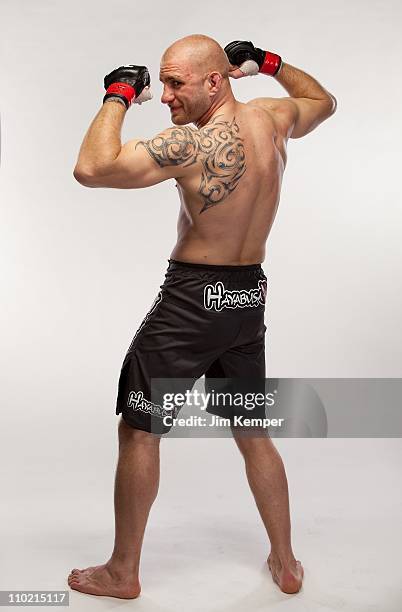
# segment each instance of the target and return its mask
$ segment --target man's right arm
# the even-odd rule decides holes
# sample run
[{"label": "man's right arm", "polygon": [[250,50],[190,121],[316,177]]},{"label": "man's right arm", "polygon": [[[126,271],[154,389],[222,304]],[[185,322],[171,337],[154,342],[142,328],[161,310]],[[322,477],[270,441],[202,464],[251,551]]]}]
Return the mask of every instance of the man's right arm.
[{"label": "man's right arm", "polygon": [[264,108],[274,115],[274,120],[283,134],[288,138],[299,138],[309,133],[335,112],[337,105],[335,97],[331,94],[312,77],[303,71],[283,62],[282,67],[274,77],[286,90],[291,96],[284,98],[258,98],[250,101],[249,104]]}]

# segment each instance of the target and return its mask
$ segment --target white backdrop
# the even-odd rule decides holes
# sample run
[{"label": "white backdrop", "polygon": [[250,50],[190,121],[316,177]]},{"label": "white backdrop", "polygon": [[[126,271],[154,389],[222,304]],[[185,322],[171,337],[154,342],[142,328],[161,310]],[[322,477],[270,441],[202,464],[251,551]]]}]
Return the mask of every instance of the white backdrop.
[{"label": "white backdrop", "polygon": [[[169,111],[160,103],[159,60],[164,49],[176,39],[191,33],[204,33],[224,44],[234,39],[251,39],[256,45],[277,52],[289,63],[316,77],[338,100],[338,112],[309,136],[291,142],[280,207],[268,242],[265,270],[269,280],[267,358],[270,377],[400,377],[402,358],[400,313],[402,309],[400,151],[402,125],[400,64],[402,4],[397,1],[317,0],[269,2],[156,2],[135,3],[131,0],[98,1],[2,0],[0,7],[2,160],[0,224],[1,308],[1,387],[3,468],[12,458],[13,472],[4,468],[2,475],[10,503],[1,525],[13,517],[22,532],[41,534],[33,504],[36,495],[54,521],[54,539],[59,538],[60,522],[67,527],[64,550],[57,545],[43,556],[43,565],[55,561],[55,552],[62,554],[82,541],[83,551],[93,550],[87,539],[88,518],[109,498],[108,518],[112,521],[111,492],[116,444],[115,400],[121,363],[136,329],[159,289],[175,239],[178,200],[173,181],[140,191],[85,189],[71,176],[81,142],[102,101],[104,75],[123,63],[146,64],[151,71],[154,101],[128,110],[122,138],[150,137],[170,124]],[[232,83],[235,95],[242,102],[257,96],[283,96],[288,94],[272,79],[259,76]],[[32,567],[21,570],[19,555],[5,588],[34,588],[28,581]],[[182,441],[170,441],[166,465],[177,466],[184,451]],[[383,458],[388,469],[401,453],[394,442],[395,456],[385,448]],[[102,558],[73,558],[71,567],[100,563]],[[387,524],[394,502],[385,511],[378,525]],[[316,460],[312,454],[308,476],[313,483]],[[111,552],[110,530],[100,556]],[[32,563],[36,561],[40,535],[32,548]],[[193,453],[210,444],[194,440]],[[10,530],[10,550],[17,551],[15,535]],[[231,449],[231,462],[240,470],[240,460]],[[289,472],[301,466],[296,452]],[[392,533],[388,555],[398,548]],[[102,500],[95,504],[98,487],[104,487]],[[63,582],[56,586],[49,578],[48,588],[67,588]],[[47,585],[43,571],[36,589]],[[338,452],[329,455],[337,466]],[[74,502],[81,490],[80,507]],[[316,447],[303,446],[303,454]],[[371,502],[367,483],[367,509]]]}]

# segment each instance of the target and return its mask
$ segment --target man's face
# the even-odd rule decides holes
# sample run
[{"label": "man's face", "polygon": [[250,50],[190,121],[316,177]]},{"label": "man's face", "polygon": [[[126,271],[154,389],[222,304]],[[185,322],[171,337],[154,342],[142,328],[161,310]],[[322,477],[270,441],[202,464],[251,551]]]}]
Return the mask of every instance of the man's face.
[{"label": "man's face", "polygon": [[169,106],[171,114],[171,121],[176,125],[184,125],[190,123],[195,122],[207,111],[211,104],[211,100],[208,94],[206,75],[197,74],[187,63],[174,58],[168,58],[167,61],[162,59],[160,70],[160,79],[164,87],[161,101]]}]

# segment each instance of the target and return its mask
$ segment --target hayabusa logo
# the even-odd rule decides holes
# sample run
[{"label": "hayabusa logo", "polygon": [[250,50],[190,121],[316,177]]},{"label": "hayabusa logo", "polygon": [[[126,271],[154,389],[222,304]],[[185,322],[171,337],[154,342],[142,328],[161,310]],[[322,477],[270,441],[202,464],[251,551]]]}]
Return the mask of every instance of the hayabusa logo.
[{"label": "hayabusa logo", "polygon": [[142,391],[134,392],[136,391],[130,391],[128,398],[127,405],[128,407],[133,409],[134,411],[139,410],[148,414],[151,414],[158,417],[163,418],[167,416],[174,417],[174,410],[170,409],[165,409],[161,406],[150,401],[145,399]]},{"label": "hayabusa logo", "polygon": [[220,311],[224,308],[228,308],[233,309],[237,308],[256,307],[265,304],[267,289],[267,284],[265,280],[259,280],[257,288],[246,290],[247,289],[237,290],[226,290],[223,283],[219,281],[213,285],[206,285],[204,288],[204,305],[207,310],[213,310]]}]

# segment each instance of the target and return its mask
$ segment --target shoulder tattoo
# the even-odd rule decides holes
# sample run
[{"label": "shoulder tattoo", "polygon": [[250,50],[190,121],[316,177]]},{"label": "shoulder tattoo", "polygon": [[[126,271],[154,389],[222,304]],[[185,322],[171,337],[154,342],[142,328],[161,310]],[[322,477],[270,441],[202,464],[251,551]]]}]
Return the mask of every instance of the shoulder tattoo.
[{"label": "shoulder tattoo", "polygon": [[223,202],[226,197],[237,187],[240,179],[246,170],[245,155],[243,141],[239,136],[239,128],[234,117],[231,122],[222,120],[217,116],[210,123],[198,130],[187,126],[171,128],[167,135],[159,136],[147,141],[139,141],[136,146],[143,145],[149,154],[160,167],[171,165],[186,167],[200,161],[202,165],[202,174],[198,191],[203,201],[203,206],[200,213]]}]

